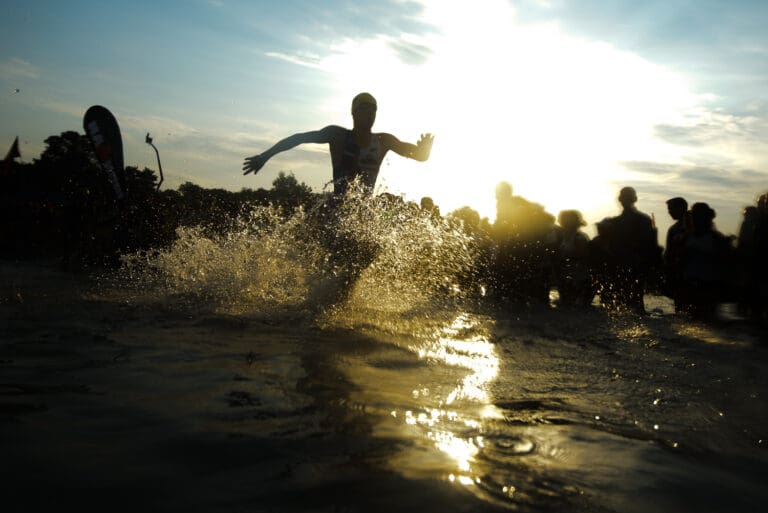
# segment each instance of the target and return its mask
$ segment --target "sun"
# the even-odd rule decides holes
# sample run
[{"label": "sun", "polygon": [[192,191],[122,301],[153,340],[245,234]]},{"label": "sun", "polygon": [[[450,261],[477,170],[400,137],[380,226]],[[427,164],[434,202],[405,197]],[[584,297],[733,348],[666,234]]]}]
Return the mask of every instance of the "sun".
[{"label": "sun", "polygon": [[556,24],[525,26],[518,22],[513,7],[501,0],[474,4],[454,2],[425,2],[424,21],[438,28],[435,33],[416,42],[431,51],[427,60],[419,65],[404,64],[391,52],[391,41],[376,38],[348,51],[334,63],[339,82],[347,85],[339,94],[351,98],[359,90],[375,89],[381,107],[375,128],[415,142],[424,131],[436,134],[431,161],[414,164],[390,155],[379,176],[383,186],[417,201],[421,196],[431,196],[445,212],[468,204],[493,221],[495,184],[503,180],[511,183],[516,193],[545,206],[553,215],[564,209],[579,209],[591,221],[616,208],[616,187],[626,174],[620,162],[669,156],[671,149],[653,137],[656,124],[675,121],[699,100],[681,77],[628,52],[623,52],[603,43],[567,36]]}]

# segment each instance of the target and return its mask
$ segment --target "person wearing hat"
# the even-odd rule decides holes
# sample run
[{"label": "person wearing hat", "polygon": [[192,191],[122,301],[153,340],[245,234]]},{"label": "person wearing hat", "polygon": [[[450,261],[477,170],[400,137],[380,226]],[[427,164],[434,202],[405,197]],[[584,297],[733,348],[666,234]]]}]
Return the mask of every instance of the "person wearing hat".
[{"label": "person wearing hat", "polygon": [[424,162],[429,158],[433,141],[433,134],[423,134],[416,144],[407,143],[388,133],[372,133],[372,127],[376,118],[377,106],[376,99],[369,93],[363,92],[354,97],[351,107],[353,126],[352,130],[336,125],[329,125],[319,130],[295,134],[283,139],[264,152],[245,159],[243,167],[244,175],[257,172],[275,155],[305,143],[328,144],[330,152],[333,170],[334,196],[343,196],[352,180],[359,178],[363,186],[370,192],[374,188],[382,161],[390,150],[404,157]]}]

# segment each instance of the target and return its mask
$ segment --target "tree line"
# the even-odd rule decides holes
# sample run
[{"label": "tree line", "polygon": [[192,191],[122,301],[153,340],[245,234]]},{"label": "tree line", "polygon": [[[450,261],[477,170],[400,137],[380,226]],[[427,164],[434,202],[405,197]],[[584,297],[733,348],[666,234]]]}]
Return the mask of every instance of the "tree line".
[{"label": "tree line", "polygon": [[177,227],[198,226],[221,232],[247,206],[272,204],[287,211],[314,203],[322,196],[303,183],[299,183],[292,174],[280,173],[270,190],[243,188],[239,193],[218,188],[206,189],[188,181],[175,189],[158,190],[158,176],[154,170],[129,166],[124,169],[125,199],[117,200],[87,137],[74,131],[68,131],[45,138],[46,147],[41,156],[30,163],[9,162],[0,174],[0,256],[4,258],[58,258],[65,267],[82,268],[116,264],[120,254],[169,245],[175,240]]}]

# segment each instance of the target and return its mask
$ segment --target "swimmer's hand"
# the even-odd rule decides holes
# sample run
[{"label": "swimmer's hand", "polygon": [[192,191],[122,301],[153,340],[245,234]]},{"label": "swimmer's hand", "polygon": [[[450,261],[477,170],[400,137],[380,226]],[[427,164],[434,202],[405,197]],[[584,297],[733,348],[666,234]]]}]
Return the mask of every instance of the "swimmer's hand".
[{"label": "swimmer's hand", "polygon": [[433,143],[434,137],[430,132],[426,134],[422,134],[419,140],[416,145],[415,159],[419,160],[427,160],[430,155]]},{"label": "swimmer's hand", "polygon": [[260,154],[245,159],[242,169],[244,170],[244,175],[251,173],[256,174],[267,162],[268,158]]}]

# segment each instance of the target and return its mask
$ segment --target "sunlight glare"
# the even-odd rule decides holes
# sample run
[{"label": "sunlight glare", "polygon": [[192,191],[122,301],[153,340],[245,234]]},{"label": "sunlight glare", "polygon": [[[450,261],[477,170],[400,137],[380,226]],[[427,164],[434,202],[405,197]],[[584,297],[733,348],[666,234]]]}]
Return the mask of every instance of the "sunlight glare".
[{"label": "sunlight glare", "polygon": [[[439,360],[445,364],[469,369],[470,373],[452,390],[446,396],[441,405],[449,406],[460,400],[464,400],[471,404],[479,404],[481,408],[480,419],[494,417],[491,398],[488,393],[488,388],[499,372],[499,360],[494,346],[488,339],[486,334],[477,332],[478,325],[466,314],[456,316],[452,323],[439,330],[436,334],[436,341],[425,348],[414,348],[422,358]],[[456,426],[461,424],[460,432],[467,428],[477,431],[481,431],[482,425],[479,419],[466,416],[466,406],[459,410],[451,410],[443,408],[426,408],[417,414],[411,411],[405,411],[405,424],[413,426],[419,426],[426,429],[425,436],[432,441],[437,449],[449,456],[456,462],[458,471],[471,474],[473,461],[483,444],[482,436],[468,437],[457,434]],[[463,475],[458,477],[460,483],[467,485],[475,483],[470,476]]]},{"label": "sunlight glare", "polygon": [[512,183],[516,193],[544,205],[553,215],[564,208],[579,208],[588,218],[595,211],[615,210],[615,182],[628,176],[619,162],[676,156],[672,147],[654,139],[653,127],[661,123],[679,122],[704,99],[693,94],[683,78],[633,54],[617,50],[608,44],[580,39],[564,34],[556,24],[520,25],[511,4],[502,0],[491,0],[480,3],[424,1],[422,21],[436,27],[436,33],[419,38],[404,36],[404,44],[416,44],[432,50],[424,64],[408,64],[397,58],[391,40],[383,37],[361,42],[348,41],[337,47],[337,53],[324,64],[340,85],[337,95],[327,105],[344,106],[355,93],[367,89],[380,99],[376,130],[394,133],[402,139],[415,142],[421,133],[433,132],[436,136],[432,157],[428,163],[407,162],[395,156],[386,158],[379,181],[391,190],[416,201],[425,194],[433,197],[444,213],[467,204],[492,220],[495,216],[494,187],[501,179]]}]

